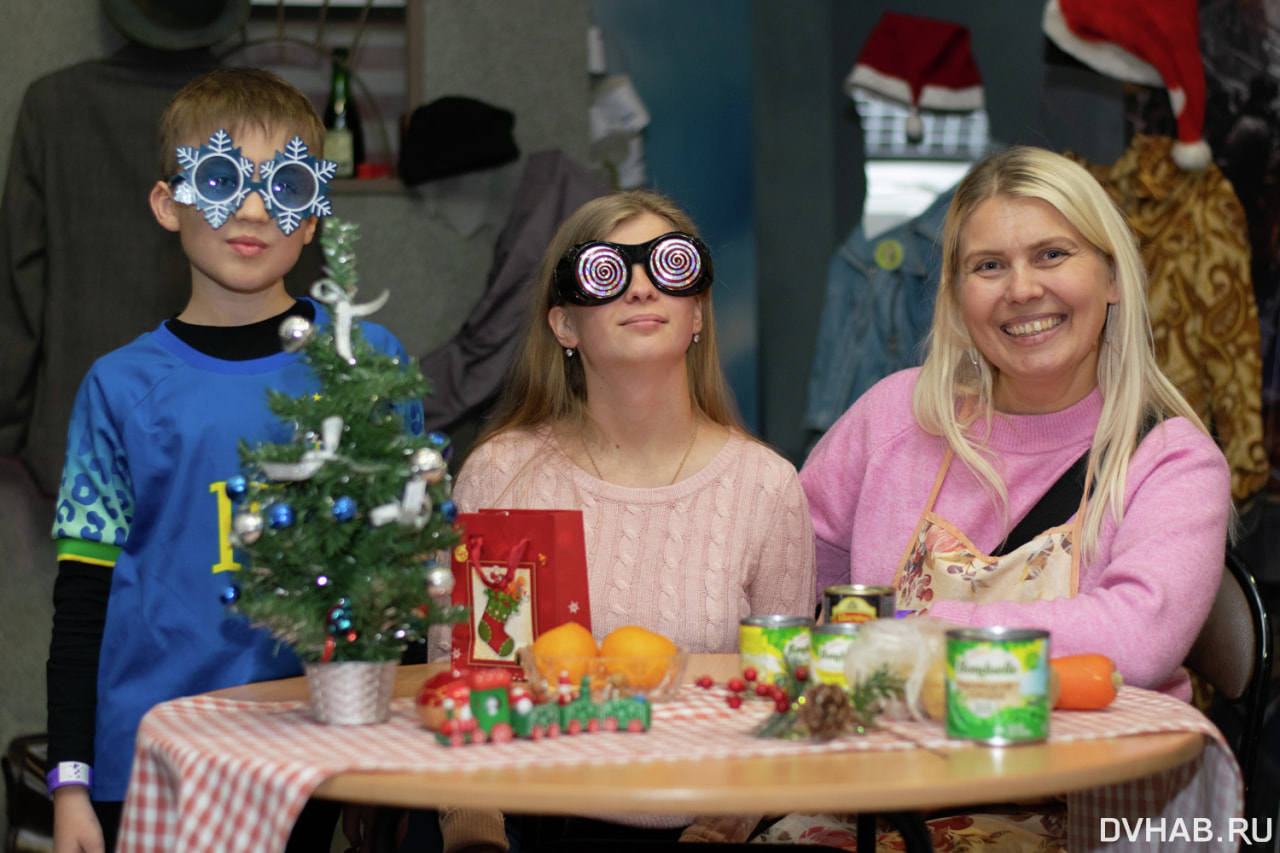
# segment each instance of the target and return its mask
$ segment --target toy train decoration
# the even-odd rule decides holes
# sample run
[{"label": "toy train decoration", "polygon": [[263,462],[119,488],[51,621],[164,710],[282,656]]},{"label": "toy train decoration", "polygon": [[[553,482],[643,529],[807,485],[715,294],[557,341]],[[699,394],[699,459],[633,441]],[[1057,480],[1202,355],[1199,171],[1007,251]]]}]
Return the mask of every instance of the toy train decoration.
[{"label": "toy train decoration", "polygon": [[451,746],[484,742],[504,743],[516,738],[534,740],[602,731],[644,732],[651,724],[651,704],[643,697],[612,697],[596,703],[590,696],[590,676],[584,676],[575,697],[567,673],[561,676],[556,697],[550,701],[537,702],[525,684],[516,684],[511,670],[497,668],[444,671],[425,682],[416,697],[417,710],[424,726],[434,731],[439,742]]}]

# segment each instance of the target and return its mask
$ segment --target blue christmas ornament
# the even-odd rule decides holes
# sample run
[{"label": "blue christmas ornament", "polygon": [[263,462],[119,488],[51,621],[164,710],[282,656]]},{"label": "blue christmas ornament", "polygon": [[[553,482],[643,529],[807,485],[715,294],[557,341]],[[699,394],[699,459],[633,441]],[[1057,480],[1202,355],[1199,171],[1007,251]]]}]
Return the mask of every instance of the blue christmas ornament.
[{"label": "blue christmas ornament", "polygon": [[446,434],[440,431],[431,431],[426,436],[431,445],[439,451],[443,459],[448,461],[452,454],[452,448],[450,439]]},{"label": "blue christmas ornament", "polygon": [[340,598],[335,606],[328,611],[327,624],[327,629],[330,634],[340,634],[349,632],[352,628],[352,617],[349,605],[349,601],[345,598]]},{"label": "blue christmas ornament", "polygon": [[220,595],[220,599],[223,604],[229,606],[239,599],[240,591],[238,584],[231,584],[225,588]]},{"label": "blue christmas ornament", "polygon": [[272,529],[280,530],[292,526],[295,519],[295,515],[291,506],[287,503],[280,502],[271,505],[268,510],[268,523]]},{"label": "blue christmas ornament", "polygon": [[227,480],[225,486],[225,491],[227,495],[233,502],[242,500],[246,496],[248,485],[246,478],[240,475],[236,475]]},{"label": "blue christmas ornament", "polygon": [[440,504],[440,510],[445,519],[451,523],[455,521],[457,516],[457,509],[455,504],[452,499],[447,499]]},{"label": "blue christmas ornament", "polygon": [[355,517],[357,510],[355,500],[348,496],[341,496],[335,500],[332,510],[332,514],[335,519],[341,522],[348,521]]}]

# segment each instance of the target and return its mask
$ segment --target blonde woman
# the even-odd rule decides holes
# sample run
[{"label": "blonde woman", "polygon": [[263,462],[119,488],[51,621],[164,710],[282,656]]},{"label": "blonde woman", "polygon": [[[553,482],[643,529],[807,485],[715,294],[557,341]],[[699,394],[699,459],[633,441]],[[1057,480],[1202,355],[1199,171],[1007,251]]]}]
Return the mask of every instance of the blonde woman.
[{"label": "blonde woman", "polygon": [[1052,655],[1100,652],[1113,659],[1127,683],[1190,698],[1189,678],[1181,663],[1207,615],[1220,579],[1232,512],[1228,463],[1193,411],[1157,368],[1147,313],[1145,273],[1128,223],[1095,180],[1068,159],[1044,150],[1019,146],[994,155],[974,168],[956,190],[944,229],[943,266],[925,364],[888,377],[860,398],[815,447],[800,473],[815,521],[820,583],[852,582],[896,585],[899,607],[966,625],[1001,625],[1050,630]]}]

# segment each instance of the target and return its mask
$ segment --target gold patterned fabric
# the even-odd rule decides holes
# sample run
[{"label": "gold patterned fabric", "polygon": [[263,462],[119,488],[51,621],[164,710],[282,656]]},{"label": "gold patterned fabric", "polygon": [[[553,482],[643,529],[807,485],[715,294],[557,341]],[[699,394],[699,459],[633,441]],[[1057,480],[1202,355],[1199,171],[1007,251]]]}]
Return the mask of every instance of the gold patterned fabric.
[{"label": "gold patterned fabric", "polygon": [[1096,165],[1074,158],[1092,173],[1127,214],[1139,238],[1142,256],[1150,277],[1148,299],[1157,357],[1168,378],[1179,388],[1218,440],[1231,468],[1233,498],[1240,503],[1265,487],[1269,471],[1261,412],[1262,366],[1260,334],[1250,269],[1250,247],[1245,212],[1225,175],[1212,163],[1201,173],[1179,168],[1170,155],[1174,139],[1136,134],[1124,155],[1112,165]]}]

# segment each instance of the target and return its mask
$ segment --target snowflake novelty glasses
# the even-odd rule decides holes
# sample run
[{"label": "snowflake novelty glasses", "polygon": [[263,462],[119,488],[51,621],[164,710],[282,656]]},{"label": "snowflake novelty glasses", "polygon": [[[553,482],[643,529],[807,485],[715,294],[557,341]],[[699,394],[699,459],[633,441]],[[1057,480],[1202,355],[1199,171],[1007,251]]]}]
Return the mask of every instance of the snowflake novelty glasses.
[{"label": "snowflake novelty glasses", "polygon": [[554,275],[554,283],[559,297],[564,301],[587,306],[603,304],[621,296],[631,283],[633,265],[642,263],[650,280],[659,291],[674,296],[692,296],[704,292],[713,282],[713,267],[709,250],[699,238],[682,232],[669,232],[642,244],[622,244],[605,241],[589,241],[572,246],[558,263]]},{"label": "snowflake novelty glasses", "polygon": [[[305,218],[328,216],[332,211],[328,196],[328,182],[336,173],[337,164],[333,161],[314,158],[301,138],[296,136],[288,142],[284,153],[277,151],[273,159],[256,165],[242,155],[225,130],[219,129],[201,147],[180,146],[175,150],[182,172],[169,179],[176,202],[196,205],[213,228],[220,228],[231,215],[241,207],[250,192],[258,192],[268,213],[285,235],[291,234]],[[255,169],[261,174],[261,181],[253,181]]]}]

